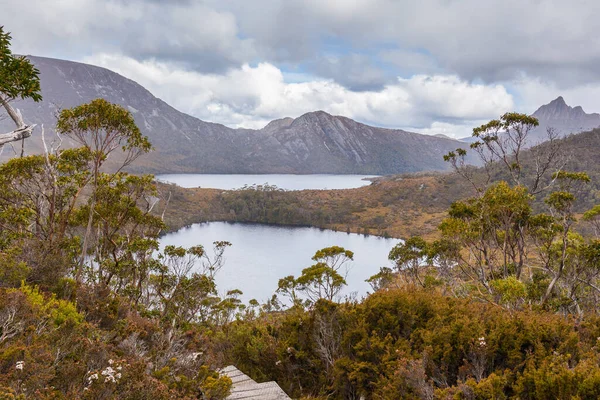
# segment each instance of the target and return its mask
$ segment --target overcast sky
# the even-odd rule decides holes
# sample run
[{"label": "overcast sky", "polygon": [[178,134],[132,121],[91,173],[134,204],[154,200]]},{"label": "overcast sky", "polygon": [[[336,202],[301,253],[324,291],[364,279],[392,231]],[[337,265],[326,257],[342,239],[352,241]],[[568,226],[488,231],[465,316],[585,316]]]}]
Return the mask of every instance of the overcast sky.
[{"label": "overcast sky", "polygon": [[13,36],[13,52],[81,61],[108,68],[136,81],[178,109],[205,120],[222,123],[234,127],[260,127],[273,119],[301,114],[319,109],[375,125],[459,137],[469,135],[472,127],[511,110],[530,113],[562,94],[569,105],[582,105],[587,112],[600,111],[600,36],[597,28],[600,17],[600,2],[593,0],[254,0],[52,0],[0,0],[0,22]]}]

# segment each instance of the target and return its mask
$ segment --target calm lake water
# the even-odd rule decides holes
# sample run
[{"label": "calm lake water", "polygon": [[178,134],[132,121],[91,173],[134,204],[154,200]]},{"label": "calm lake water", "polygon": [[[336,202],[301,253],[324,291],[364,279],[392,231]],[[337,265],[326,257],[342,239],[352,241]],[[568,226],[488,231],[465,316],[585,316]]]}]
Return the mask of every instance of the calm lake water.
[{"label": "calm lake water", "polygon": [[251,185],[255,184],[260,185],[267,183],[286,190],[295,190],[316,189],[320,190],[329,189],[349,189],[369,185],[370,181],[362,179],[376,176],[358,175],[342,175],[320,174],[303,175],[281,174],[260,174],[256,175],[248,174],[163,174],[156,176],[156,179],[163,182],[173,183],[186,188],[198,187],[207,188],[213,188],[227,190],[237,189],[247,185]]},{"label": "calm lake water", "polygon": [[233,244],[225,251],[225,264],[216,278],[219,293],[224,294],[227,290],[239,289],[244,292],[242,299],[246,302],[253,298],[263,302],[270,298],[277,288],[278,280],[289,275],[300,276],[302,269],[315,263],[310,259],[318,249],[335,245],[341,246],[354,252],[354,261],[348,263],[350,269],[347,279],[348,285],[343,293],[348,294],[355,292],[360,296],[365,295],[371,288],[364,280],[378,272],[381,266],[391,266],[387,258],[389,252],[399,241],[395,239],[386,239],[378,237],[344,233],[314,228],[273,226],[269,225],[215,222],[196,224],[167,235],[161,239],[161,246],[172,245],[187,247],[200,244],[208,250],[212,250],[212,242],[225,239]]}]

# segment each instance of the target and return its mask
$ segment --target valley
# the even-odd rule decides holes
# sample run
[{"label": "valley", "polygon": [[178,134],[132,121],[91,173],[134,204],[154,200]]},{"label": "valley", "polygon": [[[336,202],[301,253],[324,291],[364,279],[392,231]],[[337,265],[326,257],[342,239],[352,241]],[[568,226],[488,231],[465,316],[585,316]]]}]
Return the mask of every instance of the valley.
[{"label": "valley", "polygon": [[[195,223],[214,221],[257,223],[296,226],[312,226],[330,230],[404,239],[415,235],[434,240],[439,237],[438,225],[447,215],[446,211],[453,202],[475,195],[472,186],[453,173],[432,173],[391,175],[372,179],[371,184],[359,188],[340,190],[317,190],[283,191],[268,187],[243,190],[227,190],[195,188],[185,188],[158,182],[162,199],[170,198],[165,217],[170,232]],[[600,202],[600,129],[564,137],[560,142],[567,161],[565,168],[574,171],[586,171],[593,180],[579,195],[579,200],[576,210],[579,215]],[[534,149],[525,154],[524,163],[531,168],[531,153],[538,150]],[[484,179],[482,170],[475,170],[475,179]],[[541,199],[534,204],[541,211],[546,207]],[[499,171],[494,179],[498,180],[508,178]],[[578,228],[586,230],[585,225]]]},{"label": "valley", "polygon": [[[516,24],[501,23],[499,35],[492,23],[502,15],[526,15],[526,3],[508,13],[491,13],[480,4],[456,11],[454,1],[403,20],[421,6],[404,7],[389,21],[372,11],[389,10],[390,2],[374,5],[281,2],[271,16],[267,3],[257,3],[263,16],[247,19],[257,6],[225,2],[91,2],[82,7],[72,2],[56,3],[56,17],[33,4],[17,40],[0,24],[0,399],[281,400],[540,400],[600,399],[600,115],[569,106],[558,90],[594,109],[595,79],[588,65],[577,71],[572,47],[593,55],[593,49],[561,26],[551,38],[556,19],[545,9],[521,37]],[[43,55],[95,62],[122,71],[56,58],[23,55],[33,42]],[[486,12],[444,32],[450,18]],[[482,49],[459,34],[462,28],[486,42]],[[486,52],[496,35],[511,46]],[[0,10],[17,20],[17,1],[8,8],[0,1]],[[184,113],[157,97],[159,93],[190,112]],[[543,58],[518,45],[533,42]],[[545,46],[527,39],[543,31]],[[427,26],[427,41],[417,35],[421,25]],[[402,28],[411,34],[388,37]],[[535,109],[541,98],[555,99]],[[444,59],[440,47],[453,54]]]}]

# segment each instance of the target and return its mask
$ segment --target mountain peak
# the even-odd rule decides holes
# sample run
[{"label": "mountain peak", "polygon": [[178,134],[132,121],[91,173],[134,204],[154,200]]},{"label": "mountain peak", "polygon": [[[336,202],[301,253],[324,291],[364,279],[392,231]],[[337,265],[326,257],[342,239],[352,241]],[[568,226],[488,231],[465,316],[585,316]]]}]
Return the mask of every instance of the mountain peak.
[{"label": "mountain peak", "polygon": [[572,107],[567,104],[561,95],[549,103],[538,108],[532,115],[540,120],[570,120],[584,118],[589,114],[586,114],[581,106]]},{"label": "mountain peak", "polygon": [[319,125],[325,123],[330,123],[338,118],[322,110],[317,110],[319,111],[314,111],[308,112],[294,119],[292,123],[294,125],[305,124],[312,125],[316,124]]},{"label": "mountain peak", "polygon": [[600,126],[600,114],[594,113],[587,114],[581,106],[570,107],[561,95],[547,104],[543,105],[536,110],[532,115],[538,119],[540,126],[533,132],[532,139],[546,140],[546,129],[553,128],[555,132],[562,136],[572,133],[576,133],[596,128]]},{"label": "mountain peak", "polygon": [[[295,119],[289,118],[278,119],[257,130],[245,129],[235,130],[222,125],[205,122],[180,112],[154,96],[140,85],[106,69],[69,61],[32,57],[33,62],[40,72],[44,100],[40,103],[18,99],[15,104],[32,123],[51,125],[55,118],[56,107],[69,108],[100,97],[134,111],[134,118],[143,134],[149,138],[157,150],[149,157],[141,158],[135,172],[255,173],[288,173],[385,174],[448,169],[441,156],[457,146],[453,141],[413,133],[399,134],[399,131],[369,126],[339,115],[335,116],[323,111],[309,112]],[[39,135],[28,142],[27,148],[30,153],[42,153],[43,144]],[[10,128],[9,120],[0,120],[0,128]],[[65,143],[66,147],[77,144]]]},{"label": "mountain peak", "polygon": [[318,111],[314,111],[308,112],[304,114],[297,118],[298,119],[304,119],[308,120],[319,119],[324,119],[322,118],[330,119],[335,118],[334,116],[322,110],[316,110]]},{"label": "mountain peak", "polygon": [[549,105],[562,106],[567,106],[567,105],[563,97],[562,96],[558,96],[558,97],[550,102]]}]

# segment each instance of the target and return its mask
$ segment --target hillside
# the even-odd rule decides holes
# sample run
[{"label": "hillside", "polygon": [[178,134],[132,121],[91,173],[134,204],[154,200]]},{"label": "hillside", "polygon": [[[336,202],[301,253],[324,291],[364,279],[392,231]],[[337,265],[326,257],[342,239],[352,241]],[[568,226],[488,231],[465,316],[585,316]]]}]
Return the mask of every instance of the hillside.
[{"label": "hillside", "polygon": [[[48,137],[58,111],[87,102],[99,97],[126,107],[133,115],[142,132],[150,139],[156,151],[142,159],[136,169],[140,172],[255,173],[341,173],[384,174],[446,169],[442,156],[460,144],[454,140],[396,130],[371,127],[344,117],[334,116],[321,111],[307,113],[295,119],[287,118],[276,120],[259,130],[232,129],[222,125],[203,121],[178,111],[153,95],[137,83],[106,69],[75,62],[30,56],[31,61],[40,69],[43,100],[40,104],[27,101],[14,102],[28,122],[45,126]],[[40,152],[42,148],[39,131],[26,144],[27,153]],[[10,121],[0,121],[0,128],[7,127]]]}]

